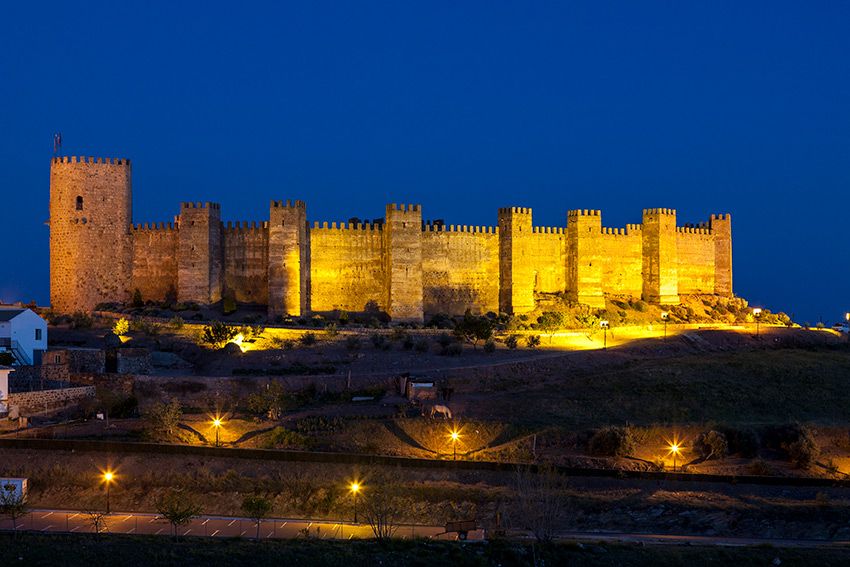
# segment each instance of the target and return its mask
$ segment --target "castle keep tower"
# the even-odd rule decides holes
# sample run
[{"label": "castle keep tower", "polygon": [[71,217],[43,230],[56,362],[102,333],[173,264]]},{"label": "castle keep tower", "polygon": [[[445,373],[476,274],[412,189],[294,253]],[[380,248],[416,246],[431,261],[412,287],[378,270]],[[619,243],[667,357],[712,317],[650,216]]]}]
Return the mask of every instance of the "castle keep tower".
[{"label": "castle keep tower", "polygon": [[422,234],[422,217],[420,205],[400,205],[392,204],[386,206],[386,218],[385,231],[388,280],[389,286],[388,293],[387,312],[393,320],[405,322],[423,322]]},{"label": "castle keep tower", "polygon": [[601,218],[601,210],[568,210],[567,223],[568,245],[568,270],[567,281],[569,292],[568,296],[573,301],[599,308],[605,308],[602,283]]},{"label": "castle keep tower", "polygon": [[98,303],[112,301],[127,301],[130,297],[130,281],[132,270],[132,255],[130,235],[132,202],[131,193],[131,165],[128,159],[71,157],[53,157],[50,174],[50,294],[52,307],[61,312],[92,311]]},{"label": "castle keep tower", "polygon": [[711,233],[714,237],[715,249],[715,294],[726,297],[732,297],[732,253],[731,220],[731,214],[713,214],[710,218],[709,225]]},{"label": "castle keep tower", "polygon": [[498,214],[499,240],[499,311],[510,314],[521,314],[534,310],[534,295],[535,273],[531,259],[532,217],[532,209],[523,207],[499,208]]},{"label": "castle keep tower", "polygon": [[678,256],[676,234],[676,209],[661,208],[659,209],[644,209],[643,214],[643,298],[646,302],[667,305],[674,305],[680,302],[678,287]]},{"label": "castle keep tower", "polygon": [[191,203],[183,202],[181,206],[181,213],[178,220],[179,233],[178,244],[178,299],[182,302],[194,301],[203,304],[215,303],[222,298],[222,249],[220,207],[217,203]]},{"label": "castle keep tower", "polygon": [[272,201],[270,206],[268,267],[269,315],[285,315],[300,316],[309,312],[309,278],[308,249],[309,241],[307,231],[306,206],[303,201],[290,202]]}]

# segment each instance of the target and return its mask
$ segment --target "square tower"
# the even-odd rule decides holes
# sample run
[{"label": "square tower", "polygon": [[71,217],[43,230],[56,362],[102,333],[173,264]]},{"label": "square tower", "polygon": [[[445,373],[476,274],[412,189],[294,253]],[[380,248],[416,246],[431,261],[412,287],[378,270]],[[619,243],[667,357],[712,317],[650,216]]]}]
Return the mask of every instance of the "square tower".
[{"label": "square tower", "polygon": [[400,205],[392,204],[386,206],[386,219],[385,230],[388,283],[389,284],[387,310],[393,321],[404,322],[424,322],[423,301],[422,252],[422,215],[420,205]]},{"label": "square tower", "polygon": [[270,207],[268,267],[268,311],[270,316],[286,315],[301,316],[309,311],[309,289],[308,240],[306,212],[306,204],[301,200],[288,201],[272,201]]},{"label": "square tower", "polygon": [[643,280],[643,298],[646,302],[665,305],[678,305],[680,301],[678,290],[678,255],[676,229],[676,209],[657,208],[643,210],[642,246],[643,262],[642,276]]},{"label": "square tower", "polygon": [[505,207],[498,210],[500,283],[499,290],[499,311],[508,314],[519,314],[531,312],[535,307],[534,293],[535,273],[532,258],[532,209],[524,207]]},{"label": "square tower", "polygon": [[222,297],[222,275],[223,253],[221,233],[220,205],[216,203],[201,203],[183,202],[178,220],[178,300],[182,302],[196,302],[202,304],[211,304],[220,301]]}]

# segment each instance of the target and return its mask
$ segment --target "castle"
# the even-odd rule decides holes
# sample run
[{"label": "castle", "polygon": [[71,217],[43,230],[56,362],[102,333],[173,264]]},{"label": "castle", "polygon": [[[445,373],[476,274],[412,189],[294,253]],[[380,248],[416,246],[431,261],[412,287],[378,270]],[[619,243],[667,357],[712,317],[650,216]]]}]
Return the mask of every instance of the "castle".
[{"label": "castle", "polygon": [[498,209],[498,226],[444,225],[440,222],[424,222],[420,205],[387,205],[384,220],[370,223],[308,223],[304,201],[272,201],[267,222],[222,223],[220,207],[214,203],[182,203],[174,223],[132,224],[131,161],[111,158],[54,157],[50,177],[50,267],[52,307],[61,313],[93,309],[101,302],[128,301],[137,288],[145,299],[160,300],[176,291],[178,301],[210,304],[229,296],[240,302],[268,305],[269,315],[301,315],[339,310],[358,312],[372,301],[395,321],[421,322],[426,314],[450,314],[498,312],[521,314],[534,310],[536,293],[566,293],[571,300],[594,307],[605,307],[605,295],[625,295],[658,304],[678,304],[681,293],[732,296],[731,219],[728,214],[712,215],[708,222],[693,226],[677,227],[675,209],[644,209],[641,224],[630,224],[623,228],[603,228],[600,210],[574,210],[567,213],[566,227],[534,227],[530,208],[512,207]]}]

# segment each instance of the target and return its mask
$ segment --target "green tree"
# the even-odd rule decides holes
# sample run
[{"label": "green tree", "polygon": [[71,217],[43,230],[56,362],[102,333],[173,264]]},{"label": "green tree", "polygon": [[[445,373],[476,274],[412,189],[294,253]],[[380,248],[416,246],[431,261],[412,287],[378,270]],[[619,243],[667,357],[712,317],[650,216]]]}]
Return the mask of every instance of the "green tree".
[{"label": "green tree", "polygon": [[550,343],[552,342],[552,337],[556,331],[564,327],[564,314],[560,312],[553,312],[545,312],[537,319],[538,329],[544,332],[549,333]]},{"label": "green tree", "polygon": [[132,307],[143,307],[144,303],[142,295],[139,289],[137,287],[134,291],[132,298],[132,304],[131,302]]},{"label": "green tree", "polygon": [[12,523],[13,537],[17,539],[18,529],[18,519],[26,514],[29,509],[27,495],[20,491],[14,483],[8,482],[0,487],[0,514],[4,515],[9,517]]},{"label": "green tree", "polygon": [[272,508],[272,501],[268,498],[259,494],[254,494],[245,496],[242,503],[242,510],[251,518],[255,521],[256,529],[256,539],[260,540],[260,528],[262,519],[268,515]]},{"label": "green tree", "polygon": [[279,420],[286,406],[286,400],[284,388],[280,383],[276,382],[270,382],[263,388],[249,396],[247,400],[248,409],[253,413],[275,421]]},{"label": "green tree", "polygon": [[130,326],[130,322],[126,318],[122,317],[114,324],[112,331],[115,335],[120,337],[125,335],[129,332]]},{"label": "green tree", "polygon": [[193,518],[200,514],[202,510],[201,506],[197,504],[185,493],[180,490],[171,489],[159,497],[156,501],[156,508],[157,512],[171,523],[175,540],[178,539],[178,527],[189,524]]},{"label": "green tree", "polygon": [[468,308],[462,320],[458,322],[455,328],[455,334],[459,339],[469,343],[475,349],[479,341],[486,341],[492,337],[493,333],[493,324],[491,320],[486,317],[476,316],[472,315]]},{"label": "green tree", "polygon": [[148,435],[154,439],[163,440],[169,440],[173,438],[177,431],[178,426],[182,416],[182,407],[180,402],[175,398],[166,403],[158,403],[151,407],[146,416]]},{"label": "green tree", "polygon": [[217,349],[224,347],[224,346],[238,335],[238,330],[233,327],[217,321],[213,321],[210,325],[205,326],[202,331],[201,338],[201,342]]}]

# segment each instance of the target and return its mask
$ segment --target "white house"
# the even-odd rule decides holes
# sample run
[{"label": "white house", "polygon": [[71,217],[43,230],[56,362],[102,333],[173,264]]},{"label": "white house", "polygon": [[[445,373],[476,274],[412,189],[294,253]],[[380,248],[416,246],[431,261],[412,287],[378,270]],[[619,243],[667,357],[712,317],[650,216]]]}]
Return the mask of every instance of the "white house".
[{"label": "white house", "polygon": [[13,368],[5,366],[0,366],[0,414],[5,415],[8,411],[9,380],[9,375],[13,370]]},{"label": "white house", "polygon": [[14,358],[13,364],[20,365],[26,365],[41,364],[41,358],[47,347],[47,322],[30,309],[21,307],[0,307],[0,352],[10,352]]}]

